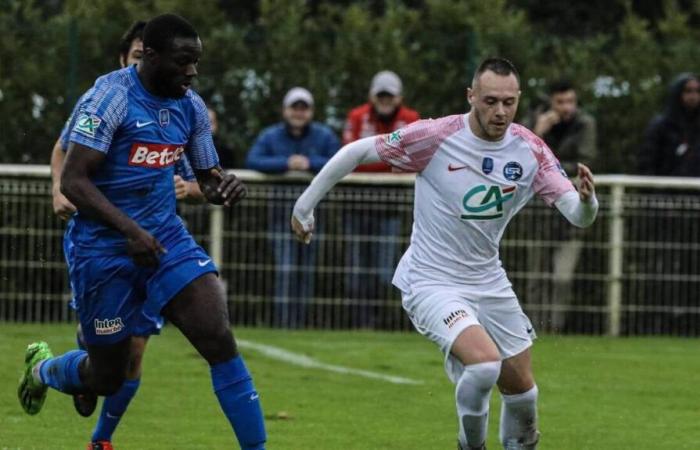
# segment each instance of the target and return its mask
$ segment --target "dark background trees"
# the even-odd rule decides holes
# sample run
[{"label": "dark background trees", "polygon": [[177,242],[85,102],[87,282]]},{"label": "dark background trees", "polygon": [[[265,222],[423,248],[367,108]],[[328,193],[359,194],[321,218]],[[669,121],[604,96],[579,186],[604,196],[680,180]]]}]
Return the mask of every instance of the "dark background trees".
[{"label": "dark background trees", "polygon": [[200,32],[205,47],[197,89],[219,113],[224,141],[244,153],[260,129],[278,119],[282,94],[293,85],[306,85],[317,98],[317,117],[339,130],[347,109],[365,100],[371,75],[381,69],[394,69],[404,80],[406,102],[429,118],[466,110],[464,92],[477,62],[484,56],[498,54],[512,59],[523,73],[522,115],[541,96],[548,81],[566,76],[579,85],[583,105],[599,119],[601,158],[596,169],[605,172],[632,172],[633,156],[647,122],[660,107],[667,82],[679,71],[700,71],[698,2],[681,0],[651,1],[599,0],[566,3],[548,0],[485,0],[471,1],[437,0],[373,1],[265,0],[256,2],[237,0],[166,0],[38,1],[0,0],[0,124],[0,162],[47,163],[51,147],[76,98],[91,85],[96,77],[117,67],[116,47],[119,37],[132,21],[171,10],[188,18]]}]

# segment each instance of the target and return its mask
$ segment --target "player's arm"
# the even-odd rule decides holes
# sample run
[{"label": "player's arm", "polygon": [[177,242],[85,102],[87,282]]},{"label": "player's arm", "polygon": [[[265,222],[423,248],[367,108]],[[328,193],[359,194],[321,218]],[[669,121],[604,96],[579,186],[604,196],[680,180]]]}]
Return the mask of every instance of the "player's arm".
[{"label": "player's arm", "polygon": [[59,138],[54,145],[52,150],[50,163],[52,182],[52,196],[53,210],[56,215],[63,220],[68,220],[70,217],[76,210],[75,206],[60,192],[60,184],[61,174],[65,157],[61,138]]},{"label": "player's arm", "polygon": [[589,227],[595,220],[599,206],[598,201],[595,195],[595,187],[592,173],[588,167],[583,164],[578,164],[578,169],[577,184],[578,192],[572,191],[567,192],[562,195],[555,201],[554,205],[567,220],[572,224],[578,227]]},{"label": "player's arm", "polygon": [[158,255],[166,251],[155,238],[109,201],[95,185],[90,178],[102,164],[107,154],[71,141],[61,176],[61,192],[80,210],[80,214],[102,222],[124,235],[127,239],[127,251],[138,265],[147,266],[158,266]]},{"label": "player's arm", "polygon": [[328,162],[314,178],[309,186],[299,198],[295,204],[291,221],[292,229],[299,241],[310,243],[314,226],[313,210],[330,189],[344,177],[350,173],[360,164],[381,161],[375,146],[376,137],[369,137],[351,143],[340,149]]}]

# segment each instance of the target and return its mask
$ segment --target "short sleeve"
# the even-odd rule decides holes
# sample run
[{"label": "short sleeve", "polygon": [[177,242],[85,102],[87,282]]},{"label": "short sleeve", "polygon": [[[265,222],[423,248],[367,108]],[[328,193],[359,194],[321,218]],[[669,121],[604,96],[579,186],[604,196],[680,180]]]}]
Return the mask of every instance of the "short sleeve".
[{"label": "short sleeve", "polygon": [[98,80],[94,87],[83,95],[76,106],[70,122],[70,134],[68,140],[102,152],[107,153],[111,145],[113,136],[126,116],[127,106],[127,97],[126,90],[121,86],[112,85],[106,80]]},{"label": "short sleeve", "polygon": [[538,149],[532,149],[535,155],[538,163],[538,169],[533,182],[533,191],[544,200],[547,205],[552,206],[565,192],[575,191],[575,189],[558,160],[547,146],[544,144]]},{"label": "short sleeve", "polygon": [[400,171],[409,172],[419,172],[426,168],[434,155],[446,138],[464,127],[464,121],[462,116],[456,115],[434,120],[430,119],[417,121],[391,133],[377,136],[375,140],[375,147],[380,159]]},{"label": "short sleeve", "polygon": [[192,92],[191,97],[194,109],[194,123],[193,130],[188,143],[188,154],[191,165],[194,169],[203,170],[209,169],[219,164],[219,159],[213,141],[207,108],[202,99],[196,93]]}]

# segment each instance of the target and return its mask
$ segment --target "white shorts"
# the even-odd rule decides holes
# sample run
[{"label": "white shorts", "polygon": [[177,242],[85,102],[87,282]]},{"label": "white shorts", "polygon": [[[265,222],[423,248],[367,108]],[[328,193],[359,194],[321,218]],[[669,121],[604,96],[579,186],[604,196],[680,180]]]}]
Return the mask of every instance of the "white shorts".
[{"label": "white shorts", "polygon": [[421,283],[419,288],[414,284],[410,292],[402,292],[402,305],[416,329],[438,345],[445,356],[445,369],[449,378],[456,383],[463,371],[463,364],[450,353],[454,341],[463,330],[473,325],[481,325],[496,344],[502,359],[506,359],[522,352],[531,346],[536,335],[529,319],[524,313],[508,280],[505,279],[497,285],[450,286]]}]

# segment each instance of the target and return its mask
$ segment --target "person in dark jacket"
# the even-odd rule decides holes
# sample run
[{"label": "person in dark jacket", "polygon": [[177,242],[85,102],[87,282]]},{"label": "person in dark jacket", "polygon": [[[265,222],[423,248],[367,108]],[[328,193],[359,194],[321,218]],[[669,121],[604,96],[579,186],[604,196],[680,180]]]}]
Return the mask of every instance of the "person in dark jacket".
[{"label": "person in dark jacket", "polygon": [[663,112],[652,119],[646,130],[645,138],[638,155],[638,166],[640,174],[671,176],[685,176],[696,177],[700,176],[700,79],[697,75],[689,73],[683,73],[672,82],[669,88],[666,106]]},{"label": "person in dark jacket", "polygon": [[[664,206],[650,219],[652,225],[632,227],[630,241],[661,243],[661,248],[649,250],[644,259],[638,263],[637,271],[650,274],[651,281],[645,283],[646,289],[651,292],[653,297],[659,297],[671,304],[691,308],[700,306],[696,292],[697,283],[682,281],[684,288],[671,290],[667,282],[658,279],[659,275],[690,279],[695,276],[698,265],[698,253],[692,249],[700,243],[697,231],[697,224],[692,218],[694,213],[688,210],[691,198],[697,198],[698,191],[657,190],[649,194],[658,200],[662,197]],[[700,76],[690,73],[682,73],[673,80],[669,86],[665,109],[651,120],[646,130],[644,141],[637,156],[639,173],[647,175],[685,177],[700,177]],[[697,314],[685,312],[680,308],[668,313],[639,313],[630,326],[630,332],[645,332],[649,331],[687,335],[696,335],[700,322]]]},{"label": "person in dark jacket", "polygon": [[[314,106],[313,95],[303,87],[296,87],[289,90],[283,100],[282,121],[263,130],[248,153],[246,163],[247,168],[270,174],[283,174],[291,171],[317,173],[340,148],[339,139],[329,127],[313,120]],[[315,247],[302,245],[289,236],[288,232],[292,203],[279,201],[282,191],[276,189],[269,204],[269,234],[275,257],[274,325],[284,327],[297,328],[306,325],[306,305],[313,294],[314,277]]]}]

